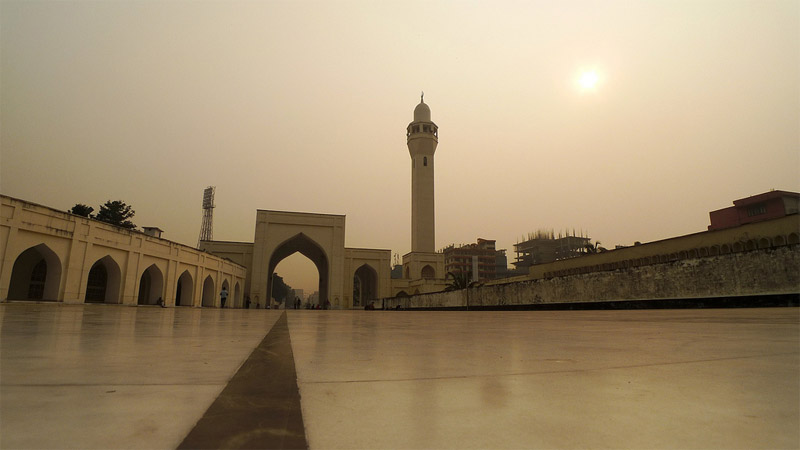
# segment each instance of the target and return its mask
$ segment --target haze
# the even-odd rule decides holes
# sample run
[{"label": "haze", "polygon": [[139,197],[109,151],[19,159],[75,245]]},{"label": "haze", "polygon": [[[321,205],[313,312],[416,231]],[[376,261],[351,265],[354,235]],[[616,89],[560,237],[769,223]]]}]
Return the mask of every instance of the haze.
[{"label": "haze", "polygon": [[[441,137],[436,154],[436,248],[486,238],[509,250],[526,233],[540,228],[583,231],[609,248],[706,230],[709,211],[728,206],[732,200],[774,189],[800,191],[800,14],[797,1],[578,2],[353,1],[339,2],[4,2],[0,3],[0,184],[3,194],[68,211],[76,202],[97,206],[108,199],[121,199],[134,207],[136,225],[161,227],[168,239],[194,246],[200,230],[202,190],[216,185],[215,240],[252,241],[256,208],[347,215],[346,246],[390,249],[401,255],[410,251],[410,162],[404,133],[423,89]],[[310,291],[317,290],[314,264],[296,255],[277,268],[290,285]],[[588,89],[581,80],[588,70],[597,77]]]}]

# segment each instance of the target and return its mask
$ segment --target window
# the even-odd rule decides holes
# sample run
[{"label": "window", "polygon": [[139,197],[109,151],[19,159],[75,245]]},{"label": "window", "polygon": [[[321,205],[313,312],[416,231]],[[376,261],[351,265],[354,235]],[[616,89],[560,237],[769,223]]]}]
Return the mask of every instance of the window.
[{"label": "window", "polygon": [[427,157],[424,157],[423,160],[423,165],[426,166],[427,166]]},{"label": "window", "polygon": [[747,213],[749,217],[750,217],[767,213],[766,212],[766,205],[762,203],[748,208]]}]

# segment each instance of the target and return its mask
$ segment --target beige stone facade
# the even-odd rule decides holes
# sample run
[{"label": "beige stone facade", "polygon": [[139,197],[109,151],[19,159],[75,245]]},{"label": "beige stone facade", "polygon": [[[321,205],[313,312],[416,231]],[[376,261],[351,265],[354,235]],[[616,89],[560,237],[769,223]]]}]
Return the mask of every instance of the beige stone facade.
[{"label": "beige stone facade", "polygon": [[318,304],[325,306],[329,303],[332,309],[345,309],[364,306],[371,301],[391,295],[390,260],[391,250],[373,249],[345,248],[345,215],[340,215],[258,210],[253,243],[216,241],[201,241],[200,248],[243,265],[248,269],[244,295],[248,297],[254,305],[265,306],[270,300],[272,277],[278,264],[287,257],[297,252],[301,253],[315,264],[319,275]]},{"label": "beige stone facade", "polygon": [[223,287],[229,293],[226,307],[241,307],[246,273],[244,266],[181,244],[10,197],[0,195],[0,300],[35,300],[80,303],[88,302],[130,305],[156,305],[160,297],[167,306],[220,307],[220,294]]},{"label": "beige stone facade", "polygon": [[412,121],[407,128],[407,145],[412,162],[412,203],[411,252],[403,256],[403,280],[394,279],[393,296],[411,295],[439,291],[444,289],[446,285],[445,278],[444,255],[435,252],[435,220],[434,155],[438,145],[438,127],[431,119],[430,107],[422,100],[415,108]]}]

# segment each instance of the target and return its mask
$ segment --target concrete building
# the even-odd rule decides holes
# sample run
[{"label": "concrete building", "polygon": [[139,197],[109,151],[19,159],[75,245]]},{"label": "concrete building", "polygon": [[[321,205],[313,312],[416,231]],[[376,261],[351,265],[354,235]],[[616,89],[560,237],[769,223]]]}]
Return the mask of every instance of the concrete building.
[{"label": "concrete building", "polygon": [[[219,307],[222,287],[230,293],[226,307],[242,307],[245,276],[245,267],[220,257],[148,234],[124,228],[6,196],[0,196],[0,301],[15,300],[37,300],[70,303],[102,303],[132,305],[156,305],[161,298],[166,306]],[[148,231],[159,230],[155,227],[148,227]]]},{"label": "concrete building", "polygon": [[501,276],[505,276],[505,250],[496,250],[495,245],[497,241],[478,238],[476,243],[458,245],[452,244],[439,251],[445,256],[445,273],[461,274],[465,273],[471,274],[470,281],[485,281],[498,278],[498,260],[501,265]]},{"label": "concrete building", "polygon": [[734,206],[710,212],[710,223],[708,230],[717,230],[786,216],[792,214],[797,214],[800,209],[800,194],[786,191],[770,191],[761,194],[733,201]]},{"label": "concrete building", "polygon": [[533,265],[546,263],[559,260],[568,259],[580,256],[586,252],[586,247],[590,241],[590,237],[579,236],[575,235],[574,231],[571,233],[567,232],[563,235],[556,236],[552,230],[540,230],[536,232],[528,234],[528,239],[514,245],[516,257],[513,263],[516,269],[524,269]]}]

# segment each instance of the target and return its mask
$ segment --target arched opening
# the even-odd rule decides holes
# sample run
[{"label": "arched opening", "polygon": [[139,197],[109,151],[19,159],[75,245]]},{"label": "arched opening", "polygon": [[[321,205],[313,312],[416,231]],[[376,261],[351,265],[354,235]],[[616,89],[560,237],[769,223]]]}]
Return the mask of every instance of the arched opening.
[{"label": "arched opening", "polygon": [[699,251],[699,255],[702,257],[706,257],[709,256],[709,249],[706,247],[701,247]]},{"label": "arched opening", "polygon": [[722,244],[724,245],[720,246],[720,254],[726,254],[731,253],[731,247],[727,244]]},{"label": "arched opening", "polygon": [[120,268],[111,256],[105,256],[94,263],[89,272],[87,280],[87,285],[85,299],[85,303],[119,303],[119,294],[121,274]]},{"label": "arched opening", "polygon": [[790,233],[787,239],[788,244],[792,245],[800,243],[800,234],[796,233]]},{"label": "arched opening", "polygon": [[402,290],[398,292],[395,297],[398,298],[402,298],[409,297],[409,295],[404,291]]},{"label": "arched opening", "polygon": [[785,245],[785,239],[783,236],[779,235],[777,236],[775,236],[773,240],[775,246],[781,246]]},{"label": "arched opening", "polygon": [[408,266],[406,266],[404,272],[404,278],[406,279],[410,279],[410,270]]},{"label": "arched opening", "polygon": [[692,249],[690,250],[689,250],[687,255],[689,259],[690,258],[693,259],[698,257],[698,250],[696,249]]},{"label": "arched opening", "polygon": [[[224,279],[222,285],[220,292],[220,307],[226,307],[231,308],[232,306],[230,302],[232,296],[230,291],[229,284],[227,279]],[[225,297],[225,303],[222,302],[223,297]]]},{"label": "arched opening", "polygon": [[215,306],[215,300],[216,294],[214,286],[214,282],[211,276],[212,275],[208,275],[204,281],[202,289],[202,301],[201,305],[204,307],[211,307]]},{"label": "arched opening", "polygon": [[758,248],[761,249],[765,249],[771,247],[771,243],[770,243],[769,239],[765,238],[761,238],[758,242]]},{"label": "arched opening", "polygon": [[363,264],[354,272],[353,306],[366,306],[373,300],[377,299],[378,295],[377,285],[378,281],[377,273],[372,267],[367,264]]},{"label": "arched opening", "polygon": [[[323,248],[303,233],[299,233],[278,246],[273,252],[270,258],[268,272],[266,292],[272,294],[273,275],[279,263],[288,257],[296,253],[300,253],[313,263],[317,269],[318,275],[318,304],[323,307],[334,304],[334,300],[329,298],[329,266],[328,259]],[[268,294],[266,299],[271,299],[272,295]]]},{"label": "arched opening", "polygon": [[732,252],[741,252],[744,250],[744,246],[742,242],[737,242],[733,244]]},{"label": "arched opening", "polygon": [[177,282],[175,301],[175,306],[192,306],[193,290],[193,282],[192,277],[188,270],[187,270],[182,273]]},{"label": "arched opening", "polygon": [[8,300],[48,300],[57,301],[62,268],[58,256],[48,247],[43,243],[26,250],[19,255],[13,264],[8,293]]},{"label": "arched opening", "polygon": [[432,266],[428,265],[427,265],[422,268],[421,273],[421,277],[424,279],[433,279],[436,277],[435,274],[435,270]]},{"label": "arched opening", "polygon": [[159,298],[162,298],[163,294],[163,276],[159,268],[154,263],[142,273],[140,279],[137,305],[153,305],[157,304]]},{"label": "arched opening", "polygon": [[233,307],[236,308],[240,308],[242,307],[241,300],[241,291],[240,284],[237,282],[234,287],[233,298]]},{"label": "arched opening", "polygon": [[756,249],[757,247],[756,241],[754,240],[748,240],[745,244],[745,246],[746,250],[751,251]]},{"label": "arched opening", "polygon": [[713,245],[715,246],[710,247],[709,251],[709,255],[712,256],[716,256],[720,254],[720,247],[717,245]]}]

